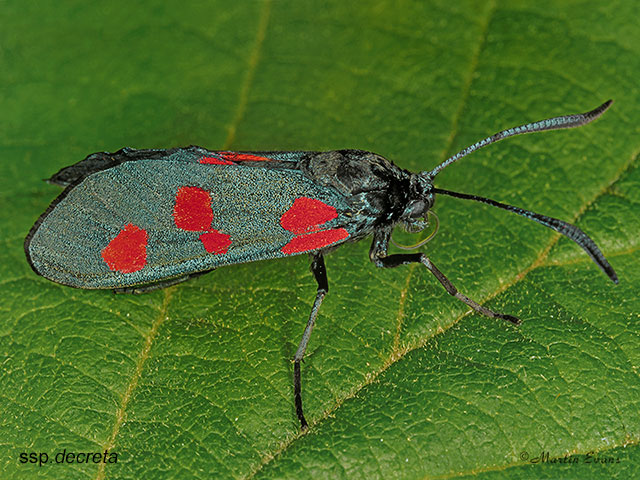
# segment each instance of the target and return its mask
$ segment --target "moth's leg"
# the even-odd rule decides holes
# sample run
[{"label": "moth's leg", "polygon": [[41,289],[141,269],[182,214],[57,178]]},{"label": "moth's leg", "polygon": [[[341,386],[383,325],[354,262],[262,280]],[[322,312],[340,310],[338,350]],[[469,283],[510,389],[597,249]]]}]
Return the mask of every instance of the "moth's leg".
[{"label": "moth's leg", "polygon": [[184,282],[188,280],[210,272],[214,269],[188,274],[183,276],[144,285],[128,287],[118,288],[113,289],[113,292],[117,294],[142,294],[165,288]]},{"label": "moth's leg", "polygon": [[492,318],[498,318],[506,320],[514,324],[520,324],[520,320],[512,315],[502,314],[493,311],[481,305],[459,292],[456,288],[440,270],[429,260],[427,256],[421,253],[399,254],[386,255],[389,236],[382,232],[375,236],[370,252],[370,256],[373,262],[380,268],[393,268],[412,263],[420,263],[427,267],[430,271],[443,286],[449,294],[460,300],[478,312]]},{"label": "moth's leg", "polygon": [[321,304],[325,296],[328,292],[328,281],[323,256],[320,252],[312,256],[311,270],[318,284],[317,292],[307,324],[297,350],[294,356],[294,401],[297,415],[300,422],[302,430],[308,429],[308,425],[303,413],[301,393],[301,381],[300,364],[304,356],[318,313]]}]

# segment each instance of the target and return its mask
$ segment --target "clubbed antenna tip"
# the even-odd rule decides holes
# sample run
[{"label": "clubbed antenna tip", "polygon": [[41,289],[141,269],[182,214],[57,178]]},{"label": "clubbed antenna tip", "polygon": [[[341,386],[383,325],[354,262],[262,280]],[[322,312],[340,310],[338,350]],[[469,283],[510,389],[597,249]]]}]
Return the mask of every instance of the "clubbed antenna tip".
[{"label": "clubbed antenna tip", "polygon": [[432,170],[423,174],[432,179],[442,170],[452,163],[485,146],[489,145],[505,138],[526,133],[530,133],[548,130],[554,130],[570,128],[575,128],[591,122],[599,117],[609,108],[613,101],[611,99],[594,109],[585,113],[555,117],[519,126],[504,130],[471,145],[450,157]]}]

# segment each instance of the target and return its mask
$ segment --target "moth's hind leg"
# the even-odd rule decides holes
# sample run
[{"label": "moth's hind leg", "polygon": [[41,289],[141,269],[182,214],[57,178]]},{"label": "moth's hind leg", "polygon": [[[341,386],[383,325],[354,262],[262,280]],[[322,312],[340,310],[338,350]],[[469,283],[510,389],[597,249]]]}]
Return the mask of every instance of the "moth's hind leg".
[{"label": "moth's hind leg", "polygon": [[322,253],[319,252],[312,255],[311,269],[317,283],[317,292],[305,330],[294,357],[294,402],[297,416],[300,422],[302,431],[308,429],[308,424],[304,416],[302,402],[301,379],[300,363],[303,359],[319,310],[321,304],[329,289],[325,265]]},{"label": "moth's hind leg", "polygon": [[142,285],[129,287],[117,288],[113,289],[113,292],[117,294],[143,294],[162,289],[172,286],[213,271],[214,269],[193,273],[153,283]]}]

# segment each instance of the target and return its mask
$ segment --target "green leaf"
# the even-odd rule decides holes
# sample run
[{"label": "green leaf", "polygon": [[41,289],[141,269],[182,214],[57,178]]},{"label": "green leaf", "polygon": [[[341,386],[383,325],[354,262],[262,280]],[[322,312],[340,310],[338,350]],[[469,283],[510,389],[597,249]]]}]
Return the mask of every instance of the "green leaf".
[{"label": "green leaf", "polygon": [[[0,57],[0,152],[3,246],[0,255],[3,300],[0,310],[0,478],[132,479],[137,478],[636,478],[640,475],[639,286],[637,255],[640,226],[639,135],[640,13],[634,2],[327,1],[87,2],[67,0],[48,4],[11,1],[1,4]],[[214,149],[310,149],[359,148],[375,151],[412,170],[429,169],[462,147],[503,128],[555,115],[587,111],[610,97],[616,102],[603,118],[585,128],[510,139],[476,153],[444,170],[436,186],[485,196],[573,222],[594,238],[619,274],[620,285],[613,285],[575,244],[530,221],[483,205],[445,197],[436,201],[441,230],[427,248],[430,258],[464,293],[495,310],[520,316],[524,324],[515,327],[470,313],[418,265],[378,272],[368,260],[368,242],[346,245],[326,258],[331,291],[324,303],[303,366],[303,394],[310,431],[301,435],[294,411],[291,362],[316,292],[306,256],[230,267],[162,291],[135,297],[61,287],[33,274],[23,256],[22,241],[34,221],[60,190],[39,180],[95,151],[197,144]],[[56,452],[101,452],[117,452],[118,464],[53,464]],[[20,453],[48,453],[49,464],[20,463]],[[585,463],[591,457],[615,463]]]}]

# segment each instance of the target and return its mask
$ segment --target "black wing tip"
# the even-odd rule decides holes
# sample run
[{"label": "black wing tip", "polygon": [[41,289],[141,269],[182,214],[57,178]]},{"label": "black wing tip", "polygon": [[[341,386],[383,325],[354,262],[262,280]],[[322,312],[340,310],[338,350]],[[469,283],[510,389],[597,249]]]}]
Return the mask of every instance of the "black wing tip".
[{"label": "black wing tip", "polygon": [[87,176],[98,171],[103,170],[117,164],[117,160],[130,155],[130,149],[125,148],[112,153],[108,152],[98,152],[88,155],[82,160],[62,168],[48,179],[44,180],[50,184],[66,187],[80,181]]}]

